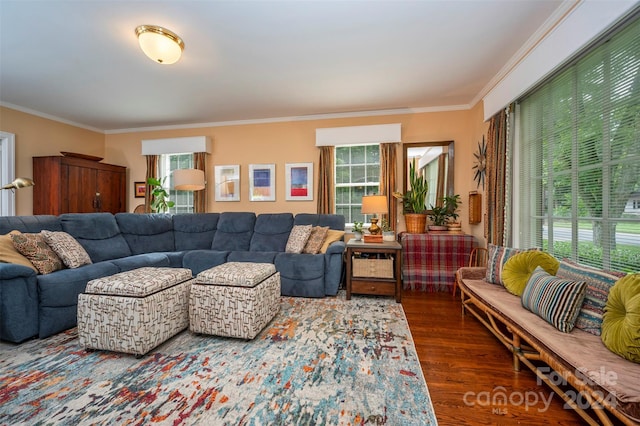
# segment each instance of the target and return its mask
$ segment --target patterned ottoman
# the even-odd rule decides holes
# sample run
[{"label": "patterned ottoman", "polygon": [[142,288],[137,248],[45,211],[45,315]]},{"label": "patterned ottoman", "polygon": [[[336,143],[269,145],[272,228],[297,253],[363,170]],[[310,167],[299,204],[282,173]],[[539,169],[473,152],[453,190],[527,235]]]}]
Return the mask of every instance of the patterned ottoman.
[{"label": "patterned ottoman", "polygon": [[78,304],[78,334],[80,346],[89,349],[100,349],[142,355],[188,327],[188,309],[189,291],[193,280],[191,270],[182,268],[154,267],[145,267],[89,281],[84,293],[79,295]]},{"label": "patterned ottoman", "polygon": [[222,265],[209,269],[198,274],[191,288],[189,311],[190,330],[195,333],[241,338],[252,339],[267,325],[280,309],[280,277],[273,264],[261,263],[229,262]]}]

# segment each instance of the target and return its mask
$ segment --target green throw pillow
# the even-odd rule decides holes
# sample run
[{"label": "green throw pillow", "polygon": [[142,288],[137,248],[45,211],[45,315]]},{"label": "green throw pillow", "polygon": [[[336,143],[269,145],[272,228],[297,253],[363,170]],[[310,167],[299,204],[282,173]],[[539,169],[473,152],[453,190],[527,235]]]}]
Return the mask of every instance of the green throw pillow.
[{"label": "green throw pillow", "polygon": [[511,293],[517,296],[521,296],[533,271],[539,266],[543,268],[549,275],[555,275],[558,269],[560,263],[554,256],[542,251],[527,251],[516,254],[507,260],[502,271],[502,278],[506,289]]},{"label": "green throw pillow", "polygon": [[622,278],[611,288],[604,311],[601,334],[601,338],[606,347],[615,353],[633,362],[640,363],[640,273],[626,275]]}]

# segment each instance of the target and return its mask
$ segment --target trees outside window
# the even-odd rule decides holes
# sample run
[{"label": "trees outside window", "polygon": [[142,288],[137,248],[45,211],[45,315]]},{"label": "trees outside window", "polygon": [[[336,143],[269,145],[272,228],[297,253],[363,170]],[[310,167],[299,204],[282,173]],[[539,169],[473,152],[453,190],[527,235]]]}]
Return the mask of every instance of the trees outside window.
[{"label": "trees outside window", "polygon": [[518,145],[520,174],[520,247],[539,246],[560,258],[566,257],[601,268],[634,271],[640,270],[640,215],[625,213],[626,205],[640,189],[640,21],[637,20],[582,57],[521,101],[520,106],[521,137]]}]

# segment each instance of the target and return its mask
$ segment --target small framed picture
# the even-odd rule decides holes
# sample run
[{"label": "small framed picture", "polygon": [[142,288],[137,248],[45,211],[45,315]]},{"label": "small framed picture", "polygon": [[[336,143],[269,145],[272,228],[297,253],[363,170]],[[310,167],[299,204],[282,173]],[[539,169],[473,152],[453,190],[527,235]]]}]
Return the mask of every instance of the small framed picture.
[{"label": "small framed picture", "polygon": [[249,167],[249,197],[250,201],[275,201],[275,164],[251,164]]},{"label": "small framed picture", "polygon": [[313,163],[286,163],[285,167],[286,189],[286,200],[293,201],[304,201],[313,200],[313,182],[314,178],[313,169]]},{"label": "small framed picture", "polygon": [[146,189],[146,183],[144,182],[134,182],[134,197],[137,198],[143,198],[145,197]]},{"label": "small framed picture", "polygon": [[215,166],[215,201],[240,201],[240,165],[221,165],[219,166]]}]

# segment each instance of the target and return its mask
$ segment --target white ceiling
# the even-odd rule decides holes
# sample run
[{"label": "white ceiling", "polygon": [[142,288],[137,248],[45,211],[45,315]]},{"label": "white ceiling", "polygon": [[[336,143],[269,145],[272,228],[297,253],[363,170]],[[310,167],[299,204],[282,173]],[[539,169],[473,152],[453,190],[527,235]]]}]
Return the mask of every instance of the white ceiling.
[{"label": "white ceiling", "polygon": [[[255,120],[388,110],[432,110],[471,107],[484,96],[505,66],[537,33],[562,5],[561,0],[242,1],[109,1],[103,0],[65,1],[20,1],[0,0],[0,104],[107,132],[150,127]],[[139,47],[133,30],[142,23],[167,27],[182,37],[186,46],[181,60],[173,65],[158,65],[147,58]]]}]

